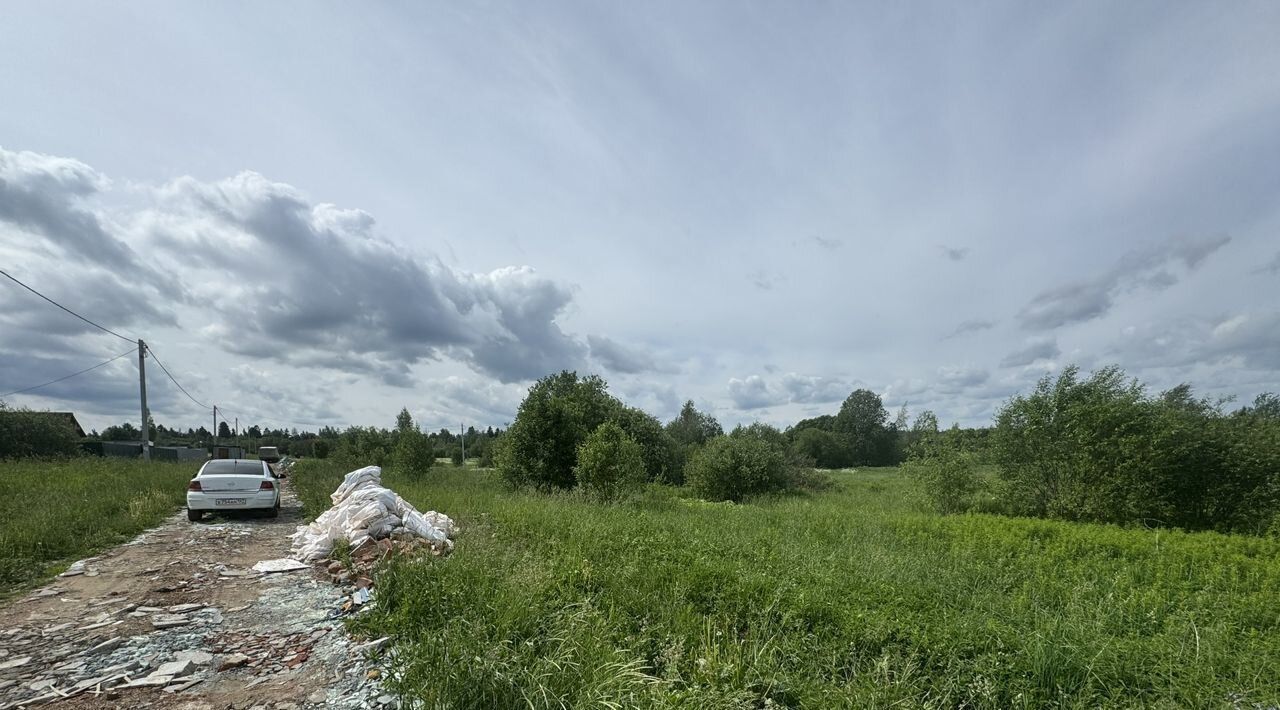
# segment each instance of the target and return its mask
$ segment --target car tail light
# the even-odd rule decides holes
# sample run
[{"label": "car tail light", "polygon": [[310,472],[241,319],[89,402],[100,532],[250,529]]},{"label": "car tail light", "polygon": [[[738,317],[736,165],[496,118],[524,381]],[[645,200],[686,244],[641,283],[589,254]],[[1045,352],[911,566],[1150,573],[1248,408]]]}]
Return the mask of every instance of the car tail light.
[{"label": "car tail light", "polygon": [[268,481],[263,481],[260,485],[260,490],[266,491],[269,490],[273,490],[274,486],[272,482]]},{"label": "car tail light", "polygon": [[187,488],[188,491],[195,491],[197,492],[202,491],[201,483],[197,480],[192,480],[189,484]]}]

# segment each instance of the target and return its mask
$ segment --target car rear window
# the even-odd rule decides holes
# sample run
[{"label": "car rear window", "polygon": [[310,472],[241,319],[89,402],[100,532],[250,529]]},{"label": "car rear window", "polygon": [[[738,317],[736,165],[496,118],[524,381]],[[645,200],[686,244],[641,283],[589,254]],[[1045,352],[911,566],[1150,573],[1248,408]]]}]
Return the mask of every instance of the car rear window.
[{"label": "car rear window", "polygon": [[201,471],[199,475],[225,475],[230,474],[253,475],[263,475],[263,465],[260,461],[248,460],[220,459],[207,462]]}]

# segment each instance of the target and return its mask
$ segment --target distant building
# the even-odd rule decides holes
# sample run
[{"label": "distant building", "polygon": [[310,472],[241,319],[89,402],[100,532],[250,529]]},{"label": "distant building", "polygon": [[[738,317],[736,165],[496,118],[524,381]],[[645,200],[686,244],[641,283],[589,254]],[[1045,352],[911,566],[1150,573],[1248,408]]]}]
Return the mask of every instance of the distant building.
[{"label": "distant building", "polygon": [[156,446],[151,448],[151,455],[154,460],[187,461],[203,461],[209,458],[208,452],[204,448],[196,449],[179,446]]},{"label": "distant building", "polygon": [[213,453],[211,458],[220,459],[239,459],[244,458],[244,448],[237,446],[223,446],[219,445],[212,447]]}]

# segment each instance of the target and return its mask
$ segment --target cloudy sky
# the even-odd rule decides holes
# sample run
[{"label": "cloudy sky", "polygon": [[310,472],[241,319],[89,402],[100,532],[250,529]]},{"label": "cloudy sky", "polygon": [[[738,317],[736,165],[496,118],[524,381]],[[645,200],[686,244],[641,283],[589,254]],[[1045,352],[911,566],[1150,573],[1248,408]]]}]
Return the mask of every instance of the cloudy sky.
[{"label": "cloudy sky", "polygon": [[[1066,365],[1120,365],[1158,390],[1188,380],[1203,394],[1250,398],[1280,385],[1280,3],[893,3],[28,3],[7,3],[0,34],[0,268],[119,334],[143,338],[195,399],[264,425],[389,424],[404,405],[428,428],[507,423],[532,379],[563,368],[602,373],[618,396],[666,420],[690,397],[728,424],[758,419],[784,425],[834,410],[854,387],[877,390],[890,408],[934,409],[943,423],[984,424],[1003,400]],[[78,321],[6,280],[0,281],[0,393],[51,380],[127,351],[130,344]],[[136,358],[126,357],[82,376],[5,400],[14,405],[75,410],[90,428],[138,417]],[[160,422],[193,427],[212,419],[148,363],[150,405]]]}]

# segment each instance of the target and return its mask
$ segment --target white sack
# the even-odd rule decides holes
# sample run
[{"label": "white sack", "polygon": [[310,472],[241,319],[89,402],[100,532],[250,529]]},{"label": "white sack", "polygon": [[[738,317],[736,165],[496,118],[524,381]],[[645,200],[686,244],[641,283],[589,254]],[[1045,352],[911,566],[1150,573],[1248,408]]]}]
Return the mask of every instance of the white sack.
[{"label": "white sack", "polygon": [[334,505],[307,526],[299,526],[292,536],[294,558],[311,561],[327,557],[338,540],[347,540],[353,548],[371,539],[384,539],[405,531],[447,550],[452,548],[451,538],[456,534],[456,528],[449,516],[433,511],[421,513],[396,493],[381,486],[380,467],[370,466],[349,472],[331,496]]}]

